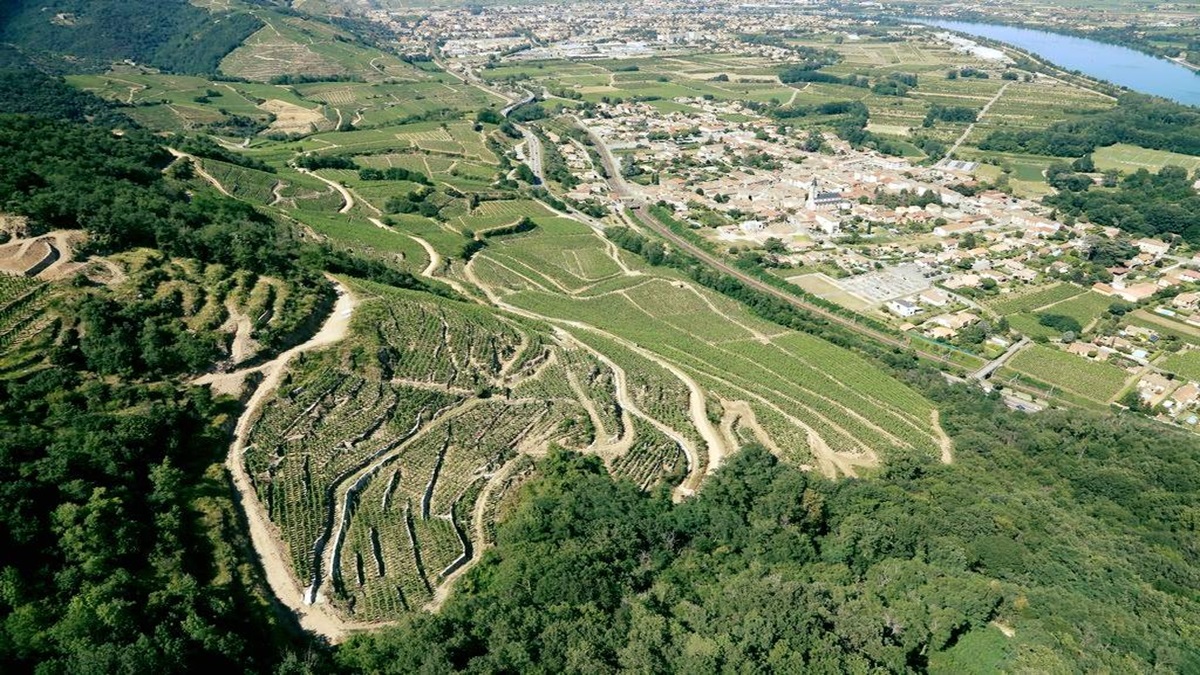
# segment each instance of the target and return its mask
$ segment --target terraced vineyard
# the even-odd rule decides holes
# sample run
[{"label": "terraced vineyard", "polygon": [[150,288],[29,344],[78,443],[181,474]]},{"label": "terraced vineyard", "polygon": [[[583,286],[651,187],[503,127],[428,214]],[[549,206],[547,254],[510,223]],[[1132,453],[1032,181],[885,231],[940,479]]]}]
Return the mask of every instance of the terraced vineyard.
[{"label": "terraced vineyard", "polygon": [[312,76],[331,76],[353,74],[375,81],[391,78],[412,81],[429,79],[423,72],[403,62],[396,56],[362,46],[345,33],[329,25],[303,18],[263,12],[259,15],[266,25],[247,39],[221,61],[221,72],[257,81],[266,81],[275,76],[300,73]]},{"label": "terraced vineyard", "polygon": [[271,205],[282,200],[282,195],[276,196],[277,187],[281,189],[286,186],[272,174],[216,160],[206,159],[201,161],[203,169],[229,191],[232,196],[262,206]]},{"label": "terraced vineyard", "polygon": [[689,458],[689,476],[683,486],[691,487],[741,441],[715,429],[714,421],[730,415],[793,461],[815,464],[828,474],[854,474],[858,467],[872,467],[893,447],[936,454],[943,445],[930,421],[933,410],[927,401],[846,351],[819,340],[758,320],[737,304],[673,276],[671,272],[649,267],[617,250],[585,226],[562,218],[535,218],[541,227],[532,233],[494,244],[473,258],[466,275],[485,290],[496,304],[554,323],[614,363],[634,390],[636,382],[653,392],[630,400],[643,419],[679,441]]},{"label": "terraced vineyard", "polygon": [[26,367],[33,360],[40,361],[42,355],[26,355],[21,348],[35,339],[52,325],[53,318],[44,311],[50,300],[50,285],[35,280],[0,273],[0,347],[7,356],[0,364],[0,375]]},{"label": "terraced vineyard", "polygon": [[[363,283],[358,292],[370,296],[355,313],[351,339],[336,349],[298,356],[249,431],[245,462],[259,499],[275,526],[294,571],[311,598],[324,598],[348,615],[363,621],[387,618],[400,608],[419,608],[484,546],[500,493],[513,487],[512,468],[521,464],[520,455],[542,453],[553,443],[584,450],[595,443],[597,426],[590,421],[587,408],[603,397],[603,386],[590,386],[587,400],[566,384],[565,367],[608,383],[615,377],[580,347],[553,338],[543,326],[497,315],[483,307]],[[619,409],[610,397],[597,407],[611,411]]]}]

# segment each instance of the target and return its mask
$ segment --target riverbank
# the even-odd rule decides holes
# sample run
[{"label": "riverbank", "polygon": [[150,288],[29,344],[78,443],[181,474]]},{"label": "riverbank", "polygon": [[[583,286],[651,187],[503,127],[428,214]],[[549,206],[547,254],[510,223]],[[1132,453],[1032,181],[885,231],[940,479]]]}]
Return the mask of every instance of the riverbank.
[{"label": "riverbank", "polygon": [[1200,105],[1200,79],[1192,68],[1164,58],[1152,56],[1133,49],[1069,35],[1000,24],[926,19],[911,19],[922,24],[996,42],[1019,49],[1068,72],[1077,73],[1130,90],[1165,98],[1188,105]]}]

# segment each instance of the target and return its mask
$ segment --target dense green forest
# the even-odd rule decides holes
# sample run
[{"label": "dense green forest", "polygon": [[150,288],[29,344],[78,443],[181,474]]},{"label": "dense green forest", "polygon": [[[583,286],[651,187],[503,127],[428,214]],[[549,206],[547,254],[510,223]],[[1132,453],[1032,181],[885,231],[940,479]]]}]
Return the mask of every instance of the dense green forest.
[{"label": "dense green forest", "polygon": [[0,5],[0,42],[12,43],[29,60],[51,70],[103,69],[115,61],[129,60],[180,73],[214,73],[221,59],[263,24],[254,16],[244,13],[214,14],[182,0],[156,0],[152,2],[126,2],[122,0],[11,0]]},{"label": "dense green forest", "polygon": [[1200,197],[1192,186],[1195,178],[1179,167],[1167,166],[1154,175],[1143,168],[1121,179],[1114,189],[1096,187],[1089,177],[1077,184],[1059,181],[1060,191],[1043,199],[1045,203],[1068,215],[1087,218],[1091,222],[1107,226],[1114,226],[1133,234],[1152,236],[1177,235],[1192,244],[1200,244]]},{"label": "dense green forest", "polygon": [[0,661],[7,672],[37,671],[47,673],[179,672],[201,670],[263,671],[302,644],[291,643],[262,599],[266,591],[246,563],[251,553],[224,476],[217,469],[226,444],[228,404],[215,404],[204,390],[187,391],[160,384],[113,384],[67,366],[48,369],[26,378],[0,383],[0,526],[5,542],[0,558]]},{"label": "dense green forest", "polygon": [[173,160],[157,139],[147,132],[131,130],[119,136],[101,126],[58,122],[17,115],[0,115],[0,210],[29,217],[35,229],[83,229],[89,233],[89,248],[96,253],[109,253],[137,246],[151,246],[172,254],[264,273],[284,273],[288,249],[278,224],[241,201],[207,195],[185,199],[182,187],[166,180],[161,170]]},{"label": "dense green forest", "polygon": [[407,273],[294,237],[288,227],[242,202],[224,197],[169,170],[163,139],[133,128],[116,134],[110,127],[73,119],[101,104],[48,88],[44,112],[55,119],[0,114],[0,212],[28,215],[33,229],[76,227],[90,234],[88,251],[112,254],[143,248],[148,260],[124,285],[96,286],[83,277],[51,287],[53,327],[25,348],[36,367],[0,380],[0,527],[5,545],[0,553],[0,668],[6,672],[77,673],[149,673],[206,671],[269,672],[278,666],[302,672],[322,657],[286,616],[272,609],[221,462],[239,405],[233,400],[214,401],[207,389],[188,386],[187,379],[211,368],[220,350],[218,333],[190,327],[179,292],[160,292],[172,284],[168,260],[223,267],[228,276],[270,274],[288,285],[288,303],[274,321],[285,329],[257,336],[268,349],[285,348],[294,331],[332,302],[332,292],[320,272],[350,274],[408,288],[425,288]]},{"label": "dense green forest", "polygon": [[47,119],[79,121],[88,118],[97,119],[97,124],[111,124],[115,126],[132,126],[132,122],[108,104],[94,96],[78,90],[61,80],[35,71],[5,70],[0,65],[0,112],[29,115]]}]

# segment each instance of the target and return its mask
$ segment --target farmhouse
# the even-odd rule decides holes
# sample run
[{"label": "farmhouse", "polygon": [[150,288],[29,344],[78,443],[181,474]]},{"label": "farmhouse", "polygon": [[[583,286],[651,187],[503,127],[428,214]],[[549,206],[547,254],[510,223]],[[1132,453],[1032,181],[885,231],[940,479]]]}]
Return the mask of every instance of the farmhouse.
[{"label": "farmhouse", "polygon": [[1172,299],[1172,305],[1178,309],[1189,310],[1196,310],[1200,304],[1200,292],[1189,292],[1187,293],[1181,293]]},{"label": "farmhouse", "polygon": [[1096,292],[1106,296],[1115,296],[1127,301],[1135,303],[1149,298],[1155,294],[1158,290],[1158,286],[1153,283],[1144,283],[1127,286],[1121,283],[1119,288],[1117,283],[1111,285],[1098,282],[1091,288]]}]

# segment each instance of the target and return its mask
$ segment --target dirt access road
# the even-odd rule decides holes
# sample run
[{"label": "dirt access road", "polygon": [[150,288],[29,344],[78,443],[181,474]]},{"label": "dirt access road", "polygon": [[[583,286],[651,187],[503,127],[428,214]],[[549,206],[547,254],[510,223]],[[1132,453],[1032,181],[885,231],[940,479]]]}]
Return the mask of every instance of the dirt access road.
[{"label": "dirt access road", "polygon": [[204,169],[199,159],[193,155],[175,149],[167,146],[167,151],[177,158],[189,160],[198,175],[216,188],[219,192],[228,197],[232,197],[232,195],[219,181]]},{"label": "dirt access road", "polygon": [[[332,279],[339,295],[331,313],[316,334],[304,343],[284,352],[266,364],[230,375],[243,377],[250,372],[261,372],[265,376],[250,398],[235,428],[234,439],[225,462],[237,493],[237,500],[247,520],[253,545],[263,567],[269,586],[278,600],[295,614],[302,628],[317,634],[334,643],[344,640],[351,632],[377,627],[378,624],[356,624],[343,621],[324,604],[306,605],[303,601],[303,586],[294,575],[284,547],[258,498],[244,464],[248,436],[266,401],[278,386],[289,362],[300,353],[335,344],[346,337],[358,300],[342,283]],[[205,383],[204,377],[196,383]]]},{"label": "dirt access road", "polygon": [[340,194],[344,201],[343,205],[337,213],[342,214],[350,212],[354,207],[356,202],[352,194],[344,187],[340,184],[317,174],[307,169],[301,168],[296,168],[298,172],[311,176],[329,185]]}]

